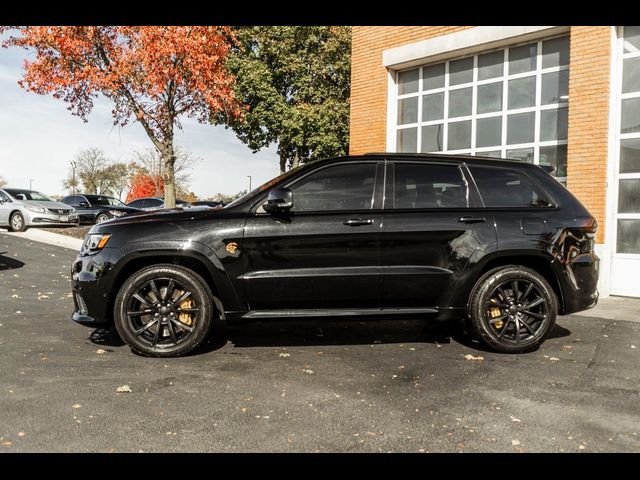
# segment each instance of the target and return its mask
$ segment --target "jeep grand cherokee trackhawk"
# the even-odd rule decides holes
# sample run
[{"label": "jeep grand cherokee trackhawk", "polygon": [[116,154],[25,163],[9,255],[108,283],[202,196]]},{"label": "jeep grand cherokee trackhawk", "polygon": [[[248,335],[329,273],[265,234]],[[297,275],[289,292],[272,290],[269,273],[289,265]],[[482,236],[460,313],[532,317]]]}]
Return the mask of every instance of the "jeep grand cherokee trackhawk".
[{"label": "jeep grand cherokee trackhawk", "polygon": [[415,316],[443,320],[466,317],[478,338],[500,352],[524,352],[537,348],[552,330],[557,314],[568,314],[593,307],[597,301],[598,258],[594,255],[595,219],[562,184],[537,165],[466,156],[391,154],[370,154],[315,161],[285,173],[223,208],[168,209],[109,221],[92,227],[73,266],[74,321],[94,327],[114,321],[119,334],[133,350],[149,356],[179,356],[197,347],[207,336],[215,318],[226,321],[345,316]]}]

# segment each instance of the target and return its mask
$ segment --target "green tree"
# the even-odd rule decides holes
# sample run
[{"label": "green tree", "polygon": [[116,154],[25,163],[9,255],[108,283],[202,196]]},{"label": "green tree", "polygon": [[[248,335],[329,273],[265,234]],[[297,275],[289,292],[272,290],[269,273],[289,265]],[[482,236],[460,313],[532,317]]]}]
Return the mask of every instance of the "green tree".
[{"label": "green tree", "polygon": [[281,172],[306,160],[344,154],[348,153],[350,77],[351,28],[344,26],[252,26],[236,28],[237,45],[228,57],[228,67],[236,77],[235,96],[249,106],[244,118],[235,118],[221,114],[214,117],[214,122],[230,126],[241,140],[255,152],[276,142]]},{"label": "green tree", "polygon": [[0,177],[0,187],[2,187],[6,185],[7,183],[5,179],[1,176]]}]

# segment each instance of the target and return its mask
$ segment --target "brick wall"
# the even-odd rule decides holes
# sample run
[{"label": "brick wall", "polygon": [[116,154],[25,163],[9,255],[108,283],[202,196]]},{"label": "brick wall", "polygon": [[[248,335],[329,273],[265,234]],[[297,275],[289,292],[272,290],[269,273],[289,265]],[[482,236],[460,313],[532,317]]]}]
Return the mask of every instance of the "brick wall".
[{"label": "brick wall", "polygon": [[[572,27],[570,35],[569,117],[568,136],[568,186],[598,220],[599,226],[597,242],[604,243],[606,171],[608,126],[610,41],[610,26],[583,27]],[[350,154],[357,154],[386,150],[387,71],[382,65],[382,52],[387,49],[470,28],[462,26],[380,27],[353,27],[351,115],[350,120]]]},{"label": "brick wall", "polygon": [[569,105],[568,120],[568,175],[567,186],[572,191],[597,219],[599,225],[597,243],[604,243],[606,178],[608,139],[610,63],[611,47],[611,26],[577,26],[571,28],[570,41]]},{"label": "brick wall", "polygon": [[383,50],[465,29],[471,27],[447,26],[354,26],[352,30],[353,39],[352,50],[352,75],[350,130],[350,154],[360,154],[370,152],[381,152],[386,150],[387,71],[382,64],[382,54]]}]

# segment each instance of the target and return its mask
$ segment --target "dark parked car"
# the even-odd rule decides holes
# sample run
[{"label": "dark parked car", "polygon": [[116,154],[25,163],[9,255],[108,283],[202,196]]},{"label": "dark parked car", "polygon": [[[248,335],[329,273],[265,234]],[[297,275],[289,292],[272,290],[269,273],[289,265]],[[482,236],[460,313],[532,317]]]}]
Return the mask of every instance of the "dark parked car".
[{"label": "dark parked car", "polygon": [[[131,207],[143,210],[156,210],[164,208],[164,199],[159,197],[146,197],[144,198],[140,198],[132,201],[127,204],[130,208]],[[176,207],[187,208],[191,206],[190,203],[180,199],[176,199]]]},{"label": "dark parked car", "polygon": [[123,216],[130,213],[139,212],[140,209],[130,207],[126,205],[117,198],[103,195],[87,194],[69,195],[63,199],[63,203],[73,206],[78,213],[81,224],[90,224],[101,223],[110,219]]},{"label": "dark parked car", "polygon": [[73,320],[93,327],[114,321],[119,334],[135,351],[152,356],[178,356],[193,350],[207,335],[215,318],[227,321],[340,316],[415,316],[443,320],[467,317],[473,333],[497,351],[519,353],[537,348],[552,330],[557,314],[568,314],[593,307],[597,301],[598,259],[594,253],[596,222],[582,204],[562,185],[538,166],[510,161],[446,155],[374,154],[313,162],[290,171],[220,209],[169,210],[126,217],[92,227],[72,268],[75,309]]}]

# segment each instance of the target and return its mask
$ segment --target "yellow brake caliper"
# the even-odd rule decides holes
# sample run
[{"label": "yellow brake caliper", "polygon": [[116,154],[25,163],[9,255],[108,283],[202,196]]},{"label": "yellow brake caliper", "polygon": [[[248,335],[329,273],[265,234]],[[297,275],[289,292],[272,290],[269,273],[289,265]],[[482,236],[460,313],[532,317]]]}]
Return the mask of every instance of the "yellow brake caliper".
[{"label": "yellow brake caliper", "polygon": [[[502,310],[498,307],[490,307],[489,312],[489,316],[492,318],[496,318],[502,315]],[[502,328],[504,324],[502,320],[497,320],[494,324],[494,325],[497,329],[501,329]]]},{"label": "yellow brake caliper", "polygon": [[[189,312],[183,312],[179,314],[179,321],[185,325],[192,326],[193,322],[194,322],[193,313]],[[192,298],[188,298],[179,304],[179,308],[183,309],[187,309],[194,308],[194,304]]]}]

